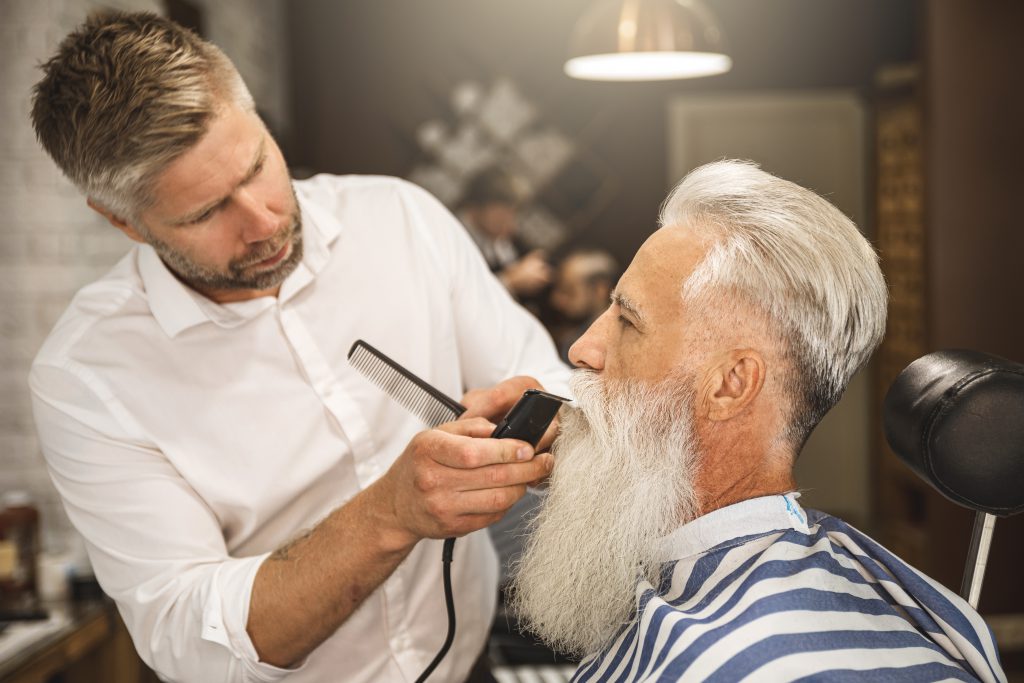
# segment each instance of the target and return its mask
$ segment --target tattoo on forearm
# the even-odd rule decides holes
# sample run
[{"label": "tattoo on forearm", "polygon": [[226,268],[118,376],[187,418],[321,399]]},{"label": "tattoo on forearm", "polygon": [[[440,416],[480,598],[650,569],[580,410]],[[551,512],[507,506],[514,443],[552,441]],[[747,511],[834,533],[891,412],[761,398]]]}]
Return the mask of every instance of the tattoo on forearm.
[{"label": "tattoo on forearm", "polygon": [[277,561],[286,561],[292,559],[290,552],[300,543],[312,535],[314,529],[310,528],[305,530],[272,553],[269,559]]}]

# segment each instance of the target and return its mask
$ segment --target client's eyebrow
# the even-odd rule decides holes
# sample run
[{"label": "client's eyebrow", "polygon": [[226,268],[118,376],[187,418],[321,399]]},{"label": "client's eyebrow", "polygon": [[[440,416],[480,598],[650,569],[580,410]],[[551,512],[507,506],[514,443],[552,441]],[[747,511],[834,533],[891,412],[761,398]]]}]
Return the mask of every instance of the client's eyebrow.
[{"label": "client's eyebrow", "polygon": [[612,302],[628,313],[638,324],[642,326],[646,323],[646,318],[638,306],[630,299],[625,295],[617,291],[612,293],[611,298]]}]

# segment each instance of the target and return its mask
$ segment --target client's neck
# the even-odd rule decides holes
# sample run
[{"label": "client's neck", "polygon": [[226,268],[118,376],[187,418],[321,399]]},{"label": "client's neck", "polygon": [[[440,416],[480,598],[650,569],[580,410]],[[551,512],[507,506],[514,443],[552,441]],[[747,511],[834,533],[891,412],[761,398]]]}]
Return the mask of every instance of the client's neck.
[{"label": "client's neck", "polygon": [[715,440],[714,435],[707,435],[708,439],[701,451],[695,485],[698,495],[700,514],[706,514],[716,509],[752,498],[783,493],[794,490],[795,484],[792,473],[793,455],[787,447],[777,445],[773,448],[758,439],[729,437]]}]

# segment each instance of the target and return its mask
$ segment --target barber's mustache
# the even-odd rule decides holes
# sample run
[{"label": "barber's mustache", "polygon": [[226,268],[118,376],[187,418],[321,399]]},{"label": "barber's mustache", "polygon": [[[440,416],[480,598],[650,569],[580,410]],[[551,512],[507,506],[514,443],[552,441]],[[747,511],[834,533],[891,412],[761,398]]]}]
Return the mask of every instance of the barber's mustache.
[{"label": "barber's mustache", "polygon": [[281,237],[270,238],[256,245],[246,257],[237,261],[234,266],[237,269],[243,269],[260,263],[274,256],[288,243],[293,241],[301,232],[301,223],[297,217],[294,217],[288,226],[283,229]]}]

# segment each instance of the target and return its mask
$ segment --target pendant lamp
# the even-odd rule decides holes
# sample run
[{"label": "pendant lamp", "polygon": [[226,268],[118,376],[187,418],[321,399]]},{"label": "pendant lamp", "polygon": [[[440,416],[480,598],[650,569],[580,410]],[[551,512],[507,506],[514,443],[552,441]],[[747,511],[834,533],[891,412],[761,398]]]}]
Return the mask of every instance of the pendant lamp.
[{"label": "pendant lamp", "polygon": [[571,36],[569,58],[564,68],[566,74],[578,79],[620,81],[642,81],[693,78],[721,74],[730,70],[732,61],[725,51],[724,40],[716,20],[709,8],[699,0],[597,0],[578,20]]}]

